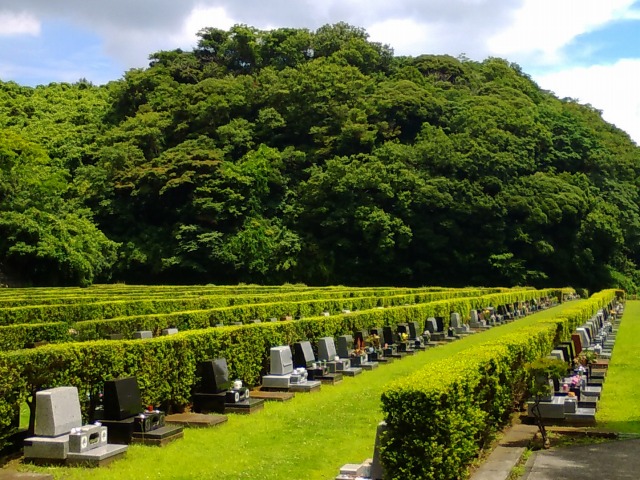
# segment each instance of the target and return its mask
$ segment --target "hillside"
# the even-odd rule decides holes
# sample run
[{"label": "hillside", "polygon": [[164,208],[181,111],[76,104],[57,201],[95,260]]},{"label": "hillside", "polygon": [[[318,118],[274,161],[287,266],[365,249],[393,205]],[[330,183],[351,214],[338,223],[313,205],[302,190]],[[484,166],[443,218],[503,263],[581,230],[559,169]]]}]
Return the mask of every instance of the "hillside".
[{"label": "hillside", "polygon": [[85,81],[28,88],[10,82],[0,83],[0,276],[21,284],[85,284],[106,279],[150,283],[240,282],[375,285],[571,285],[595,290],[615,285],[633,292],[640,280],[636,266],[640,258],[640,151],[626,133],[603,121],[598,110],[541,90],[517,65],[493,57],[480,62],[446,56],[395,57],[390,47],[370,42],[365,31],[342,23],[312,31],[297,29],[258,30],[241,24],[228,30],[204,29],[194,51],[164,51],[151,54],[149,68],[127,71],[120,80],[98,87]]}]

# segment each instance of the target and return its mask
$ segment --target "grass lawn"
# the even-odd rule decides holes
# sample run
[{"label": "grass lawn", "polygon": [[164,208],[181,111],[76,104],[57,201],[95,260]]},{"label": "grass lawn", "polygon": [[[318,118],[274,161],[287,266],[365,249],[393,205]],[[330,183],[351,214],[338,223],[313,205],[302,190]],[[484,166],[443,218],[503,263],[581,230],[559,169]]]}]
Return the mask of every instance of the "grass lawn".
[{"label": "grass lawn", "polygon": [[[376,425],[382,420],[380,393],[386,383],[409,374],[433,361],[461,354],[468,349],[540,320],[558,315],[562,306],[540,312],[520,320],[473,335],[464,339],[411,356],[353,378],[345,378],[342,384],[334,386],[323,385],[321,393],[297,394],[294,400],[284,403],[266,403],[263,411],[250,416],[230,415],[227,424],[210,429],[185,429],[185,438],[162,448],[131,446],[125,458],[105,468],[89,471],[79,468],[65,468],[24,466],[20,468],[51,473],[57,478],[83,479],[90,475],[92,480],[111,479],[217,479],[250,479],[254,480],[285,479],[334,479],[343,464],[360,462],[372,456]],[[631,315],[630,310],[626,315],[626,321]],[[571,308],[576,302],[567,304]]]},{"label": "grass lawn", "polygon": [[640,301],[627,301],[625,311],[617,336],[614,349],[596,418],[598,426],[604,428],[619,432],[640,434],[640,396],[638,392],[640,365],[640,357],[638,349],[640,345]]}]

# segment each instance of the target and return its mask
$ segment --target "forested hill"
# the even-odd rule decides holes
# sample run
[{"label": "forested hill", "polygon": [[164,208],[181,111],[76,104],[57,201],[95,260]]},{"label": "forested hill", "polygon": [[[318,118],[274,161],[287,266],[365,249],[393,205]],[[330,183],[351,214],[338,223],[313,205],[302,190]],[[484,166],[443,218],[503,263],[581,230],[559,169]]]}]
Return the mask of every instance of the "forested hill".
[{"label": "forested hill", "polygon": [[99,87],[83,81],[28,88],[9,82],[0,83],[0,273],[19,284],[86,284],[107,279],[149,283],[241,282],[330,284],[461,285],[569,285],[594,289],[616,284],[633,290],[640,253],[639,149],[623,131],[603,121],[598,110],[541,90],[518,66],[496,57],[479,62],[445,56],[395,57],[389,47],[370,42],[362,29],[339,23],[312,32],[301,29],[258,30],[245,26],[201,30],[195,51],[162,51],[150,55],[150,68],[126,71],[122,79]]}]

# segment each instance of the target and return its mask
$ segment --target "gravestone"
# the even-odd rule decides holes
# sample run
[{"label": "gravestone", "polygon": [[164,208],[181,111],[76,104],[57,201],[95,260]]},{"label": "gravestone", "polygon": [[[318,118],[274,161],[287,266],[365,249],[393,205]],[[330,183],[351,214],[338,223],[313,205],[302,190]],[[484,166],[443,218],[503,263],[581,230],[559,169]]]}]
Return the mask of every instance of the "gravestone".
[{"label": "gravestone", "polygon": [[353,349],[352,347],[355,343],[352,335],[348,335],[338,336],[337,353],[340,358],[348,358],[350,361],[351,367],[358,367],[367,370],[372,370],[378,367],[378,362],[370,362],[365,351],[364,344],[356,345]]},{"label": "gravestone", "polygon": [[103,398],[103,403],[104,417],[108,419],[118,420],[122,420],[139,414],[142,408],[142,403],[140,391],[135,377],[130,377],[117,380],[106,381],[104,385]]},{"label": "gravestone", "polygon": [[24,440],[24,453],[25,461],[37,463],[64,463],[71,465],[82,463],[88,466],[98,466],[103,465],[123,456],[127,449],[126,446],[107,444],[107,428],[99,424],[83,426],[77,389],[73,387],[58,387],[36,392],[35,435]]},{"label": "gravestone", "polygon": [[229,379],[228,366],[225,358],[217,358],[203,361],[199,365],[198,372],[201,379],[199,391],[205,393],[218,393],[225,392],[231,388],[233,382]]},{"label": "gravestone", "polygon": [[444,317],[438,316],[436,317],[435,317],[437,328],[437,332],[444,332]]},{"label": "gravestone", "polygon": [[325,363],[330,373],[341,373],[347,376],[354,376],[359,374],[362,372],[362,368],[358,367],[352,367],[349,358],[340,358],[337,354],[335,344],[333,337],[324,337],[318,340],[318,358]]},{"label": "gravestone", "polygon": [[427,331],[432,334],[437,333],[438,331],[437,323],[435,318],[433,317],[429,317],[426,321],[426,322],[425,326]]},{"label": "gravestone", "polygon": [[353,343],[353,335],[343,335],[338,337],[337,342],[337,355],[341,358],[347,358],[351,359],[352,355],[354,351],[352,347]]},{"label": "gravestone", "polygon": [[165,336],[174,335],[178,333],[178,329],[176,328],[167,328],[162,330],[162,335]]},{"label": "gravestone", "polygon": [[58,387],[53,389],[45,390],[36,393],[36,404],[35,427],[34,432],[36,436],[44,436],[55,437],[71,431],[71,429],[82,426],[82,419],[77,387]]},{"label": "gravestone", "polygon": [[337,355],[334,342],[332,337],[324,337],[318,340],[318,357],[320,361],[327,362],[334,361]]},{"label": "gravestone", "polygon": [[368,334],[366,330],[358,330],[360,331],[355,331],[353,337],[354,338],[354,342],[353,346],[355,349],[359,345],[365,345],[367,340]]},{"label": "gravestone", "polygon": [[293,361],[291,351],[288,346],[279,346],[275,347],[272,347],[270,351],[270,374],[275,375],[286,375],[293,372]]},{"label": "gravestone", "polygon": [[394,345],[395,345],[395,337],[393,331],[393,329],[389,326],[384,326],[383,329],[383,342],[389,346]]},{"label": "gravestone", "polygon": [[438,329],[438,323],[437,318],[433,317],[429,317],[426,321],[426,329],[431,335],[431,340],[436,341],[443,341],[445,338],[445,334]]},{"label": "gravestone", "polygon": [[558,359],[564,362],[567,362],[567,360],[564,355],[564,353],[562,350],[558,349],[555,349],[551,351],[550,356]]},{"label": "gravestone", "polygon": [[271,347],[270,352],[270,373],[262,377],[262,389],[267,391],[272,390],[294,392],[305,392],[318,391],[322,382],[314,380],[308,380],[308,374],[306,368],[303,367],[293,368],[293,357],[289,346],[285,345],[281,346]]},{"label": "gravestone", "polygon": [[153,333],[150,331],[135,331],[133,334],[133,338],[136,339],[148,339],[153,338]]},{"label": "gravestone", "polygon": [[313,367],[313,365],[316,361],[312,346],[309,341],[302,341],[294,344],[294,351],[293,358],[294,368],[304,367],[308,369]]},{"label": "gravestone", "polygon": [[332,384],[336,384],[342,381],[342,374],[336,373],[330,374],[327,366],[316,360],[311,343],[308,341],[294,343],[294,352],[293,356],[294,368],[307,368],[308,380],[318,380],[323,383]]},{"label": "gravestone", "polygon": [[399,352],[397,346],[395,342],[395,337],[391,326],[383,326],[383,352],[385,357],[396,358],[402,358],[407,354],[404,352]]},{"label": "gravestone", "polygon": [[580,354],[583,348],[582,347],[581,336],[575,333],[571,335],[571,339],[574,346],[574,350],[576,356]]},{"label": "gravestone", "polygon": [[95,411],[95,416],[102,424],[108,428],[108,439],[110,443],[119,444],[138,443],[148,445],[162,446],[170,442],[183,437],[183,428],[175,425],[165,425],[165,413],[150,406],[144,409],[139,387],[135,376],[105,381],[103,396],[103,409]]},{"label": "gravestone", "polygon": [[580,335],[582,348],[587,349],[591,344],[591,342],[588,334],[585,328],[577,328],[576,331],[577,334]]},{"label": "gravestone", "polygon": [[384,440],[383,436],[387,429],[386,422],[381,422],[377,427],[374,448],[374,452],[373,459],[368,459],[360,464],[348,464],[341,466],[339,475],[334,480],[383,480],[385,477],[385,472],[381,462],[380,455]]},{"label": "gravestone", "polygon": [[408,354],[413,355],[416,351],[414,347],[415,341],[410,341],[410,331],[408,323],[398,323],[397,326],[397,348],[399,352]]},{"label": "gravestone", "polygon": [[243,386],[240,380],[232,381],[230,378],[226,358],[206,359],[198,364],[197,374],[201,379],[196,392],[193,396],[193,411],[199,413],[215,412],[220,414],[231,413],[251,414],[263,408],[264,400],[251,398],[249,389]]},{"label": "gravestone", "polygon": [[411,343],[413,348],[417,350],[425,350],[426,346],[421,335],[422,332],[419,331],[419,325],[417,321],[408,322],[409,332],[409,340]]}]

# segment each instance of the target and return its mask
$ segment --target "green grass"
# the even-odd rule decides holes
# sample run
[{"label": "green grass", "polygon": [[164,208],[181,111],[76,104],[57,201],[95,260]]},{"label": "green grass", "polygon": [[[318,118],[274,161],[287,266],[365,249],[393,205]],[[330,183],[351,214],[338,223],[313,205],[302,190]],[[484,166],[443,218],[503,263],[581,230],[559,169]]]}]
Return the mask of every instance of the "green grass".
[{"label": "green grass", "polygon": [[[353,378],[346,378],[343,383],[335,386],[322,385],[322,392],[311,394],[298,394],[294,400],[284,403],[266,403],[263,411],[250,416],[230,415],[227,424],[211,429],[185,429],[185,438],[162,448],[131,446],[126,458],[114,463],[107,468],[91,471],[91,480],[112,479],[260,479],[334,479],[341,465],[348,463],[358,463],[372,456],[376,424],[383,419],[380,407],[380,394],[384,386],[392,380],[405,376],[433,361],[455,356],[470,348],[495,339],[541,319],[556,316],[562,307],[557,307],[528,317],[404,359]],[[81,468],[40,468],[25,465],[25,469],[54,473],[55,478],[84,479],[89,473]]]},{"label": "green grass", "polygon": [[640,434],[640,396],[638,391],[640,367],[640,356],[639,352],[640,344],[640,301],[628,301],[625,308],[625,312],[617,335],[614,349],[596,418],[598,426],[604,428],[619,432]]}]

